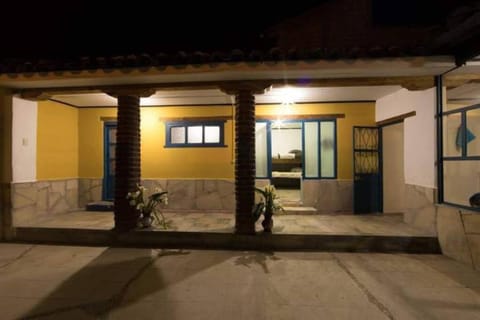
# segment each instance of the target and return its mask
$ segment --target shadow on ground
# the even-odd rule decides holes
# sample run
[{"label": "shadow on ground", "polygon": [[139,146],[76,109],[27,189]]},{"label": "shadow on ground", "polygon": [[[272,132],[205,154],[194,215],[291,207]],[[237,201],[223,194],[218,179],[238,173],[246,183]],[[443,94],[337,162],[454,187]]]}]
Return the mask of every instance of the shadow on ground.
[{"label": "shadow on ground", "polygon": [[[22,317],[22,319],[39,319],[50,318],[66,319],[89,318],[104,318],[111,311],[121,304],[125,304],[124,298],[133,283],[148,274],[150,286],[147,291],[136,292],[137,296],[129,301],[136,301],[167,286],[160,272],[148,272],[156,261],[171,256],[182,256],[189,255],[189,251],[179,250],[124,249],[118,248],[108,248],[87,265],[67,279],[48,296]],[[204,268],[210,267],[210,263],[217,263],[215,260],[208,263],[192,271],[200,272]]]}]

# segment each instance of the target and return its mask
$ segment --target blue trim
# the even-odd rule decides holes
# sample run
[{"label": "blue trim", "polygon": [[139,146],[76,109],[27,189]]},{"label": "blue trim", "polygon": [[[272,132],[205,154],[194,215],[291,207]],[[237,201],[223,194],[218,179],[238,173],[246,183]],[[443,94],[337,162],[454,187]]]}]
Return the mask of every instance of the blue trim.
[{"label": "blue trim", "polygon": [[306,178],[305,165],[305,126],[303,120],[302,123],[301,139],[302,145],[302,179],[304,179]]},{"label": "blue trim", "polygon": [[[114,196],[110,197],[108,193],[113,188],[114,180],[113,182],[114,176],[110,176],[110,160],[111,156],[110,151],[110,147],[111,143],[110,138],[110,130],[117,128],[117,122],[105,122],[103,130],[104,136],[104,161],[103,165],[104,169],[102,185],[102,200],[113,200]],[[114,190],[111,191],[114,192]]]},{"label": "blue trim", "polygon": [[[298,120],[285,120],[282,122],[291,123],[295,122],[297,123],[301,123],[302,127],[302,179],[313,180],[327,179],[332,180],[337,179],[338,175],[338,161],[337,136],[338,138],[337,129],[337,123],[336,119],[320,119]],[[334,157],[334,175],[331,177],[326,177],[322,176],[321,169],[321,131],[320,127],[322,122],[332,122],[334,126],[334,145],[333,143],[334,151],[333,155]],[[305,123],[308,122],[316,122],[318,125],[317,129],[318,135],[318,156],[317,154],[318,175],[315,177],[305,177]],[[256,122],[267,122],[267,148],[268,166],[267,164],[268,172],[268,178],[272,179],[271,178],[272,163],[271,142],[271,124],[276,120],[260,120]],[[267,177],[255,177],[259,179]]]},{"label": "blue trim", "polygon": [[[166,129],[166,139],[164,147],[167,148],[198,148],[221,147],[227,147],[224,142],[225,132],[225,120],[223,121],[205,121],[199,122],[195,121],[167,122],[165,127]],[[205,126],[218,126],[220,132],[219,139],[219,143],[205,143]],[[195,126],[202,126],[202,143],[188,143],[188,127],[192,127]],[[171,143],[171,129],[177,127],[183,127],[185,130],[185,143]]]},{"label": "blue trim", "polygon": [[338,175],[337,164],[338,158],[337,139],[337,119],[335,119],[333,120],[334,124],[334,177],[333,175],[332,179],[337,179]]}]

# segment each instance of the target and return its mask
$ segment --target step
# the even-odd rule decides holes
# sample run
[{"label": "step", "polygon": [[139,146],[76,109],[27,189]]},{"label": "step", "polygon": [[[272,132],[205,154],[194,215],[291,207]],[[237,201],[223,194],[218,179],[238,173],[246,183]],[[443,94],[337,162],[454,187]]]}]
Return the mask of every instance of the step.
[{"label": "step", "polygon": [[280,198],[279,203],[284,207],[299,207],[303,206],[303,204],[301,200],[281,200]]},{"label": "step", "polygon": [[310,215],[317,214],[317,210],[316,209],[312,207],[294,206],[284,206],[284,214],[295,215],[295,214],[300,215]]},{"label": "step", "polygon": [[114,203],[110,201],[99,201],[95,202],[91,202],[86,205],[86,211],[113,211],[114,209]]},{"label": "step", "polygon": [[53,228],[16,227],[12,241],[19,242],[56,244],[61,245],[76,245],[159,248],[211,249],[224,250],[287,250],[292,251],[296,250],[303,251],[308,250],[338,252],[372,252],[395,253],[441,254],[440,246],[437,237],[419,236],[386,236],[364,235],[347,235],[319,234],[315,235],[299,234],[273,234],[259,233],[255,235],[249,235],[226,233],[195,232],[159,231],[144,231],[138,230],[122,233],[110,230],[100,230]]}]

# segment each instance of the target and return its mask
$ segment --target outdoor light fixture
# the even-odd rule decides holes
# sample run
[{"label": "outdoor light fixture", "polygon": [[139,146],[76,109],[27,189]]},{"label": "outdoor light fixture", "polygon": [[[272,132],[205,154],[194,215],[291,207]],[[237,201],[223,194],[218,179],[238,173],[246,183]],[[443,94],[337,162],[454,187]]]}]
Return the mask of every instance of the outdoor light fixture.
[{"label": "outdoor light fixture", "polygon": [[292,105],[295,103],[295,99],[297,95],[295,88],[289,87],[283,87],[285,88],[281,88],[279,93],[280,95],[280,99],[282,107],[283,106],[287,106],[287,107]]}]

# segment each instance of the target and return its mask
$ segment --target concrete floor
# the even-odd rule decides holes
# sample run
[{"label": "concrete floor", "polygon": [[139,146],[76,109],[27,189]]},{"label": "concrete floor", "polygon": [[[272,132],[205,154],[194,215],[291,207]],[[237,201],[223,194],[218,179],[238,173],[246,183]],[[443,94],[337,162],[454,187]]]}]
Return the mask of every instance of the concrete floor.
[{"label": "concrete floor", "polygon": [[370,319],[480,319],[480,273],[441,255],[403,255],[377,254],[277,252],[208,251],[49,246],[40,245],[0,244],[0,301],[1,319],[212,319]]},{"label": "concrete floor", "polygon": [[[404,223],[401,214],[386,214],[384,215],[275,215],[273,232],[283,234],[326,234],[349,235],[376,235],[399,236],[436,236],[425,231],[416,229]],[[177,231],[191,231],[232,233],[234,225],[234,215],[226,213],[175,213],[169,212],[164,214],[171,226],[168,230]],[[80,211],[54,215],[31,221],[15,226],[28,227],[78,228],[99,229],[113,229],[113,212],[105,212]],[[257,224],[257,232],[262,230],[261,217]]]}]

